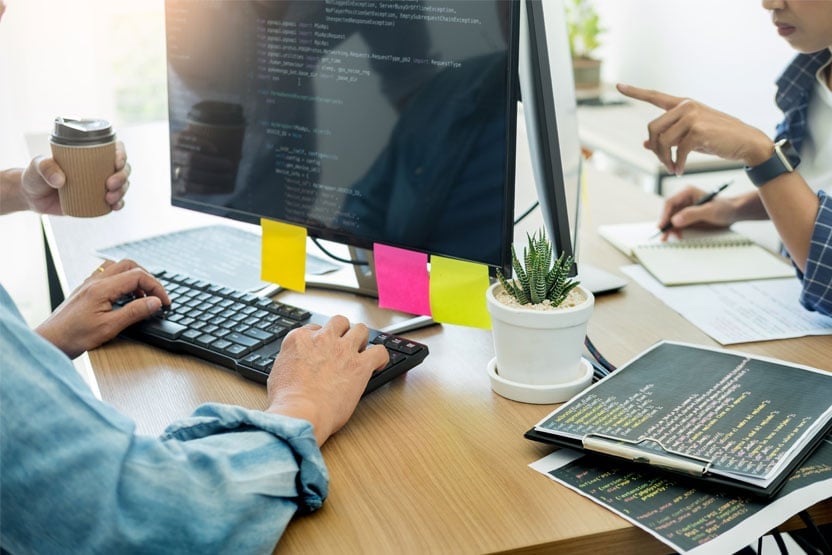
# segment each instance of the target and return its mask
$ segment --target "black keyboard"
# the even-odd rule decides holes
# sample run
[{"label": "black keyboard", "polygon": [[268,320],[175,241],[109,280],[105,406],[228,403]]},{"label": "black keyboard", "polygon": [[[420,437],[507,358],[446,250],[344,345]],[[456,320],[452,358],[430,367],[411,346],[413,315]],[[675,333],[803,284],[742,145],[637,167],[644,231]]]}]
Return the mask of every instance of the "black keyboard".
[{"label": "black keyboard", "polygon": [[[172,301],[170,308],[161,311],[152,317],[126,329],[122,335],[171,351],[186,353],[233,370],[245,377],[265,384],[284,337],[292,330],[308,323],[324,324],[329,317],[238,290],[213,284],[187,276],[160,271],[155,274],[165,288]],[[385,368],[374,372],[364,393],[370,392],[421,363],[428,354],[427,346],[402,337],[370,329],[369,343],[385,345],[391,359]],[[132,299],[128,296],[116,303],[117,308]]]}]

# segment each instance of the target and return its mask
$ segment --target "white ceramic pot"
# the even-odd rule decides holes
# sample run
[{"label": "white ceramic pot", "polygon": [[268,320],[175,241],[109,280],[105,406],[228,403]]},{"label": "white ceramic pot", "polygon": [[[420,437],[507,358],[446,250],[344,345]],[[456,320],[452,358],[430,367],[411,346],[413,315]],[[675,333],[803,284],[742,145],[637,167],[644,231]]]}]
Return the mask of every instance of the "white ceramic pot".
[{"label": "white ceramic pot", "polygon": [[502,395],[519,401],[541,403],[553,403],[565,401],[592,382],[592,366],[584,363],[581,358],[588,322],[594,307],[594,297],[591,292],[581,287],[577,287],[586,297],[585,302],[573,307],[544,310],[537,310],[509,306],[496,299],[495,292],[503,289],[498,282],[487,289],[487,305],[491,319],[496,359],[494,364],[489,366],[493,388]]}]

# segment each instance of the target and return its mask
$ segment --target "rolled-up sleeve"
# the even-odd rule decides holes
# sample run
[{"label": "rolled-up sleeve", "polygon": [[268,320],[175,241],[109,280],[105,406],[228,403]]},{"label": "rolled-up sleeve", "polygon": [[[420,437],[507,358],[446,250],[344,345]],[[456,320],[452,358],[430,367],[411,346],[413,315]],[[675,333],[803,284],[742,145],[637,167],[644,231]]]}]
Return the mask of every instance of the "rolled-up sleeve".
[{"label": "rolled-up sleeve", "polygon": [[64,553],[270,553],[295,513],[318,509],[327,495],[328,475],[309,422],[228,405],[201,405],[192,416],[172,424],[160,437],[137,435],[133,422],[93,396],[65,356],[27,328],[8,306],[8,298],[0,287],[0,406],[3,412],[0,421],[0,545],[11,552]]},{"label": "rolled-up sleeve", "polygon": [[815,222],[805,271],[802,277],[802,283],[803,287],[800,299],[801,304],[808,309],[832,316],[832,199],[822,191],[817,194],[821,203]]}]

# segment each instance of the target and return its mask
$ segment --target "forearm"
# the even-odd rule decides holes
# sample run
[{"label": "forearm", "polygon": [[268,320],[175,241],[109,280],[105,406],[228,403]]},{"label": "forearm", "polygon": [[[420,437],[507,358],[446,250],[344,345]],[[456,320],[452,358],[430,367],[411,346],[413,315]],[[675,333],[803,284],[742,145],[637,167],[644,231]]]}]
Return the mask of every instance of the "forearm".
[{"label": "forearm", "polygon": [[735,217],[734,221],[759,220],[765,220],[770,218],[757,191],[752,191],[744,194],[738,195],[732,199],[735,213]]},{"label": "forearm", "polygon": [[[19,483],[4,490],[2,500],[12,506],[26,506],[26,515],[35,516],[24,523],[11,514],[4,518],[4,540],[10,540],[9,546],[48,552],[59,546],[78,552],[131,552],[270,553],[296,513],[318,509],[326,494],[326,474],[309,425],[299,421],[285,423],[282,438],[243,422],[235,422],[204,412],[179,423],[177,428],[162,438],[142,437],[108,427],[84,435],[62,426],[60,431],[69,431],[42,456],[51,462],[40,466],[36,481]],[[45,446],[37,439],[29,452]],[[48,484],[60,484],[59,491]]]},{"label": "forearm", "polygon": [[805,271],[812,236],[819,207],[819,200],[816,193],[809,187],[798,171],[783,174],[765,184],[758,190],[763,206],[773,222],[784,245],[794,263],[801,271]]},{"label": "forearm", "polygon": [[94,397],[64,355],[30,331],[21,319],[4,317],[0,301],[0,350],[4,355],[0,405],[5,410],[0,421],[0,504],[17,510],[0,512],[0,544],[10,552],[212,552],[269,553],[296,512],[316,510],[326,496],[329,480],[309,422],[223,405],[205,405],[191,417],[178,422],[159,439],[135,434],[134,423]]},{"label": "forearm", "polygon": [[23,170],[18,168],[0,171],[0,214],[7,214],[18,211],[28,210],[29,207],[22,192],[21,181]]}]

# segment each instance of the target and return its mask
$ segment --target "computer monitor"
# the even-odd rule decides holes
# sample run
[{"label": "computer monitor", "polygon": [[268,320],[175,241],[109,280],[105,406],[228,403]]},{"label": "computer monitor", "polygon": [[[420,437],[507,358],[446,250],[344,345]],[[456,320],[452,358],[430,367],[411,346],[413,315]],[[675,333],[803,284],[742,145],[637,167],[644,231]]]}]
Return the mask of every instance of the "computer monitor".
[{"label": "computer monitor", "polygon": [[550,0],[545,4],[539,0],[524,0],[522,4],[520,30],[519,79],[533,173],[543,220],[556,252],[575,257],[577,230],[581,156],[577,126],[577,106],[566,34],[565,13],[562,0]]},{"label": "computer monitor", "polygon": [[583,191],[582,186],[583,156],[579,139],[577,104],[568,38],[564,0],[523,0],[522,5],[520,30],[519,77],[533,175],[544,223],[556,251],[573,257],[577,261],[573,270],[583,286],[596,294],[616,291],[626,285],[626,281],[619,276],[602,270],[580,259],[579,246]]},{"label": "computer monitor", "polygon": [[[579,209],[580,154],[575,100],[562,0],[403,0],[370,4],[348,0],[166,0],[169,115],[171,146],[171,196],[173,205],[254,223],[265,217],[305,227],[311,236],[351,245],[353,258],[373,262],[368,250],[377,243],[482,263],[510,275],[510,247],[513,237],[517,101],[522,90],[536,185],[547,229],[557,251],[575,255]],[[373,295],[375,284],[371,267],[356,266],[357,291]]]},{"label": "computer monitor", "polygon": [[310,236],[370,250],[377,243],[480,263],[510,272],[510,248],[513,237],[519,2],[507,0],[403,0],[369,3],[350,0],[166,0],[166,19],[172,203],[177,206],[254,223],[266,218],[306,227]]}]

